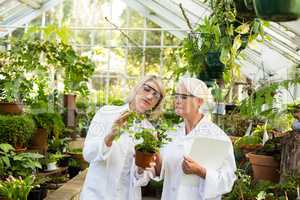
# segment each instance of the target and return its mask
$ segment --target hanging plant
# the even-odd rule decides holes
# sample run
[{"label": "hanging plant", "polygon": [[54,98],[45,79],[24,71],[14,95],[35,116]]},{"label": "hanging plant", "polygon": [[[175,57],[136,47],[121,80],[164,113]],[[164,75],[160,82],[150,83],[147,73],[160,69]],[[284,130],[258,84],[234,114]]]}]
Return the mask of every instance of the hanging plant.
[{"label": "hanging plant", "polygon": [[[177,77],[188,72],[192,75],[196,76],[201,79],[208,81],[224,78],[226,82],[229,82],[231,76],[223,74],[229,74],[234,70],[236,70],[237,66],[235,62],[241,51],[246,48],[249,43],[257,39],[258,36],[262,36],[260,41],[264,40],[263,22],[258,19],[250,18],[245,18],[238,16],[237,11],[236,4],[232,1],[214,0],[210,0],[210,5],[213,11],[211,15],[207,17],[205,17],[202,23],[197,25],[191,32],[188,37],[183,40],[183,44],[181,49],[179,49],[179,53],[184,63],[183,67],[181,67],[175,70],[175,74]],[[188,20],[185,15],[183,9],[182,9],[184,16]]]}]

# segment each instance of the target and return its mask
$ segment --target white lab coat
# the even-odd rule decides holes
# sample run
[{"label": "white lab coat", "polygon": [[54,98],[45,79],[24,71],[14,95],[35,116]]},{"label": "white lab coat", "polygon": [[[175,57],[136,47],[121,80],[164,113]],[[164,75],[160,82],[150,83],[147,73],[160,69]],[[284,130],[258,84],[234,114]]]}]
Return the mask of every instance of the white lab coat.
[{"label": "white lab coat", "polygon": [[[185,134],[185,123],[178,124],[177,130],[169,133],[173,141],[161,149],[162,167],[161,176],[164,180],[162,200],[182,200],[186,199],[191,200],[221,200],[221,195],[230,192],[236,178],[235,173],[236,167],[233,149],[230,139],[219,127],[204,117],[188,135]],[[230,150],[227,158],[221,168],[217,170],[207,169],[206,178],[204,179],[199,176],[199,184],[196,186],[187,186],[181,183],[181,178],[183,174],[182,167],[183,156],[186,154],[185,149],[190,149],[192,144],[192,140],[191,138],[196,136],[212,138],[230,143]],[[209,153],[209,148],[206,152]]]},{"label": "white lab coat", "polygon": [[[83,149],[83,156],[86,161],[90,163],[89,167],[80,197],[81,200],[141,200],[141,190],[140,186],[144,186],[148,183],[149,179],[146,172],[140,175],[137,172],[137,168],[134,163],[134,143],[132,138],[127,133],[123,133],[117,141],[113,141],[112,147],[107,147],[104,141],[105,136],[110,133],[114,122],[120,117],[120,115],[129,109],[129,105],[127,104],[121,106],[104,106],[95,115],[90,125]],[[153,126],[148,121],[144,120],[141,126],[149,128]]]}]

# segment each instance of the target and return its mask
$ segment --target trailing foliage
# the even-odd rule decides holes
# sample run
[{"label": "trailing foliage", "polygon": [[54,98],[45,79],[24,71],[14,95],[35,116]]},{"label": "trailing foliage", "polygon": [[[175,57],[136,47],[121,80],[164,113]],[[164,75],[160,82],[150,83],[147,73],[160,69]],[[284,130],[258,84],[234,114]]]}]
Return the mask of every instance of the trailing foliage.
[{"label": "trailing foliage", "polygon": [[176,78],[187,72],[205,81],[211,81],[214,79],[223,79],[223,72],[226,72],[224,78],[228,83],[232,76],[232,72],[238,69],[235,63],[237,57],[244,48],[252,41],[256,40],[259,35],[264,39],[263,24],[260,20],[252,18],[240,18],[237,12],[235,1],[210,0],[210,6],[213,11],[211,15],[207,17],[205,17],[202,23],[197,25],[187,38],[184,39],[182,47],[179,52],[184,61],[185,65],[176,69],[175,72]]}]

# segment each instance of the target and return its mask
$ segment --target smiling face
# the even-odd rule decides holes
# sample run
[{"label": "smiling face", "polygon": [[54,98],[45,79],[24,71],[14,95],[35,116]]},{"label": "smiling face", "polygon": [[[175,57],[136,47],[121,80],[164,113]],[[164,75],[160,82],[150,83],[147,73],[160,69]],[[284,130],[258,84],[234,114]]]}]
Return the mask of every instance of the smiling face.
[{"label": "smiling face", "polygon": [[175,106],[175,110],[176,114],[182,117],[182,118],[186,118],[187,116],[194,115],[196,112],[197,114],[200,107],[203,103],[203,100],[199,98],[194,96],[190,93],[187,90],[182,83],[177,86],[174,102]]},{"label": "smiling face", "polygon": [[134,100],[135,104],[135,107],[136,111],[140,113],[144,113],[152,109],[159,104],[162,98],[162,96],[159,85],[154,81],[151,80],[146,82],[139,88],[138,89]]}]

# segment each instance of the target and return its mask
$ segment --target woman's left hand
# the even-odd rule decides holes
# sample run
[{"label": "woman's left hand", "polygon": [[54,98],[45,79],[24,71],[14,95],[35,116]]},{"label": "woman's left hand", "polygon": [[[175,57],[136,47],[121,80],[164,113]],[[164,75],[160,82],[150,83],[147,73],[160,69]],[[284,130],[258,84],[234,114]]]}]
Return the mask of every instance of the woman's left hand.
[{"label": "woman's left hand", "polygon": [[206,169],[196,162],[189,157],[185,156],[184,155],[184,159],[182,163],[182,169],[185,174],[194,174],[199,176],[203,178],[207,177],[206,176]]}]

